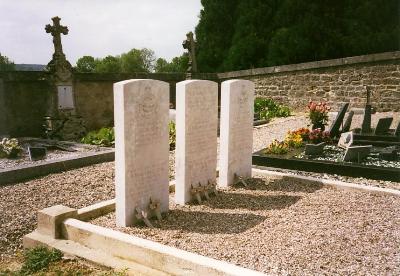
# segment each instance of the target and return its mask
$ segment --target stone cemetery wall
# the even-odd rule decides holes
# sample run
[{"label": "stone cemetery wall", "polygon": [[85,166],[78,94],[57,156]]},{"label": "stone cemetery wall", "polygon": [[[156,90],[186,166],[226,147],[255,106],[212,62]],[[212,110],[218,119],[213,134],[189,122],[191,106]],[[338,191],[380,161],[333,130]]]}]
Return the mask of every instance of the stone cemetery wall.
[{"label": "stone cemetery wall", "polygon": [[220,145],[219,174],[219,186],[224,187],[234,184],[237,177],[247,178],[251,177],[252,156],[253,148],[253,137],[254,101],[254,85],[251,81],[243,80],[230,80],[222,83],[221,88]]},{"label": "stone cemetery wall", "polygon": [[14,137],[23,136],[41,136],[42,130],[43,118],[46,114],[49,104],[51,88],[49,84],[46,80],[48,74],[41,72],[29,72],[19,71],[17,72],[0,72],[0,100],[0,124],[0,135],[9,135]]},{"label": "stone cemetery wall", "polygon": [[323,100],[328,101],[336,110],[343,102],[350,101],[350,107],[364,107],[366,100],[366,86],[371,86],[371,104],[379,111],[400,111],[400,51],[376,54],[336,59],[281,66],[252,69],[218,74],[220,80],[235,78],[246,79],[253,81],[256,87],[256,96],[271,98],[299,110],[303,110],[310,99],[318,101]]},{"label": "stone cemetery wall", "polygon": [[117,225],[122,226],[132,225],[138,219],[137,215],[146,217],[156,215],[151,213],[150,202],[159,203],[159,211],[164,212],[168,211],[169,193],[169,133],[168,129],[169,115],[169,85],[165,82],[154,80],[128,80],[114,84],[115,135],[116,139],[115,156],[116,212]]},{"label": "stone cemetery wall", "polygon": [[218,85],[216,82],[201,80],[189,80],[177,83],[176,132],[176,171],[175,202],[182,205],[192,200],[191,187],[196,188],[200,185],[204,186],[211,182],[215,182],[216,178],[217,156],[217,138],[218,116]]}]

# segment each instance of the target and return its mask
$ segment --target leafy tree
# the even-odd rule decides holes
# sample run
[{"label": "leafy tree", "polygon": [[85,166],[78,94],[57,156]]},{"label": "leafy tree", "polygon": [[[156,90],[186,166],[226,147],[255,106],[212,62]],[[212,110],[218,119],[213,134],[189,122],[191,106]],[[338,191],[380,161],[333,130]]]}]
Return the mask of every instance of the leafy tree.
[{"label": "leafy tree", "polygon": [[96,63],[95,72],[100,73],[117,73],[121,72],[121,66],[120,57],[118,56],[115,57],[110,55],[102,59],[101,59]]},{"label": "leafy tree", "polygon": [[1,52],[0,54],[0,71],[11,71],[15,70],[15,64],[6,56],[1,55]]},{"label": "leafy tree", "polygon": [[79,72],[95,72],[97,63],[98,63],[98,60],[95,60],[95,58],[91,56],[84,56],[80,58],[79,58],[76,64],[76,70]]},{"label": "leafy tree", "polygon": [[184,72],[187,70],[188,66],[189,58],[187,53],[184,53],[184,54],[178,57],[174,57],[171,62],[169,62],[162,58],[157,59],[155,66],[155,72],[159,73],[160,72]]},{"label": "leafy tree", "polygon": [[144,49],[133,49],[128,52],[121,55],[121,66],[122,72],[128,72],[126,73],[137,72],[150,72],[153,70],[155,58],[154,55],[154,51],[151,50],[146,48],[142,48]]}]

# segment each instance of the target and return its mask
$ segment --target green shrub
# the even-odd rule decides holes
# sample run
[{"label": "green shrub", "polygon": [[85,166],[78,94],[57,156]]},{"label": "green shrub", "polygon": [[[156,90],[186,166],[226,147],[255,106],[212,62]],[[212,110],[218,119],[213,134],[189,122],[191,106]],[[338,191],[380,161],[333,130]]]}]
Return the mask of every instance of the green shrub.
[{"label": "green shrub", "polygon": [[43,269],[48,267],[49,263],[55,262],[61,260],[63,255],[62,252],[56,249],[49,249],[43,246],[39,246],[31,249],[26,250],[24,254],[24,263],[20,271],[20,275],[30,275]]},{"label": "green shrub", "polygon": [[22,147],[19,144],[18,140],[14,138],[3,138],[1,142],[0,140],[0,158],[14,158],[18,156],[21,152],[22,151]]},{"label": "green shrub", "polygon": [[265,98],[256,98],[254,102],[254,110],[255,114],[259,117],[259,119],[270,121],[272,118],[277,117],[287,117],[291,115],[291,111],[290,111],[289,107],[276,103],[274,100]]},{"label": "green shrub", "polygon": [[81,142],[87,144],[102,146],[109,147],[114,145],[115,143],[115,135],[114,128],[112,127],[106,128],[108,127],[103,127],[105,128],[102,128],[98,131],[93,131],[89,132],[86,136],[81,139]]},{"label": "green shrub", "polygon": [[170,122],[169,125],[169,144],[170,150],[174,150],[175,149],[176,141],[176,127],[174,122]]}]

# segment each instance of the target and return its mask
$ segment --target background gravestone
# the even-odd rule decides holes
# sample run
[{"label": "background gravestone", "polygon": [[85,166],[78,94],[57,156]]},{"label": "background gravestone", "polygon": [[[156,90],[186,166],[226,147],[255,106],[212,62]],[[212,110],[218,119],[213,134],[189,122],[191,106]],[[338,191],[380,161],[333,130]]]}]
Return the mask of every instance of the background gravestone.
[{"label": "background gravestone", "polygon": [[115,174],[116,196],[116,218],[118,226],[129,226],[136,222],[135,209],[148,210],[151,199],[160,203],[161,212],[168,212],[169,192],[169,133],[168,129],[169,115],[169,83],[155,80],[129,80],[120,82],[114,84],[115,145]]},{"label": "background gravestone", "polygon": [[346,104],[342,105],[334,121],[333,122],[329,131],[331,137],[335,137],[339,135],[339,129],[343,121],[344,117],[349,105],[349,103],[344,103]]},{"label": "background gravestone", "polygon": [[221,89],[220,143],[219,182],[219,186],[224,187],[234,184],[234,174],[246,178],[251,177],[252,158],[253,136],[254,100],[254,83],[246,80],[231,80],[221,83]]},{"label": "background gravestone", "polygon": [[348,114],[342,129],[342,132],[349,132],[351,127],[352,119],[354,115],[354,111],[350,111]]},{"label": "background gravestone", "polygon": [[191,200],[191,186],[196,187],[200,184],[205,185],[210,181],[216,182],[217,148],[218,108],[218,86],[215,82],[203,80],[188,80],[177,83],[176,90],[176,173],[175,199],[176,203],[183,205]]},{"label": "background gravestone", "polygon": [[372,109],[371,105],[367,104],[365,107],[364,116],[362,124],[361,132],[364,134],[366,133],[370,133],[371,131],[371,111],[372,113],[371,107]]},{"label": "background gravestone", "polygon": [[375,135],[384,134],[388,134],[391,124],[393,120],[393,118],[391,117],[386,117],[388,118],[383,118],[379,119],[379,120],[375,129],[374,133]]}]

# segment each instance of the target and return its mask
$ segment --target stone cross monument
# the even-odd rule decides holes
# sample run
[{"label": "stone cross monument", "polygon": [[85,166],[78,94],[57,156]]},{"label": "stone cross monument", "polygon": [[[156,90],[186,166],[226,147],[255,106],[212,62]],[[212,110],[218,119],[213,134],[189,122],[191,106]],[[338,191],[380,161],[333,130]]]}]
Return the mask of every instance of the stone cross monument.
[{"label": "stone cross monument", "polygon": [[48,64],[46,69],[51,73],[49,81],[54,88],[55,93],[52,95],[51,100],[45,121],[46,135],[50,138],[56,137],[60,139],[67,140],[79,138],[86,132],[83,120],[81,117],[76,114],[75,105],[75,101],[73,85],[73,70],[71,65],[68,61],[62,49],[61,34],[67,35],[69,30],[66,26],[60,25],[60,18],[57,16],[52,18],[53,25],[47,24],[45,28],[46,33],[50,33],[53,37],[54,51],[52,59]]},{"label": "stone cross monument", "polygon": [[192,75],[192,73],[196,73],[197,71],[197,64],[195,54],[195,43],[196,43],[193,37],[193,33],[191,32],[190,32],[186,34],[186,40],[184,40],[182,44],[183,48],[188,50],[189,56],[189,62],[186,77],[187,75],[187,79],[191,79]]}]

